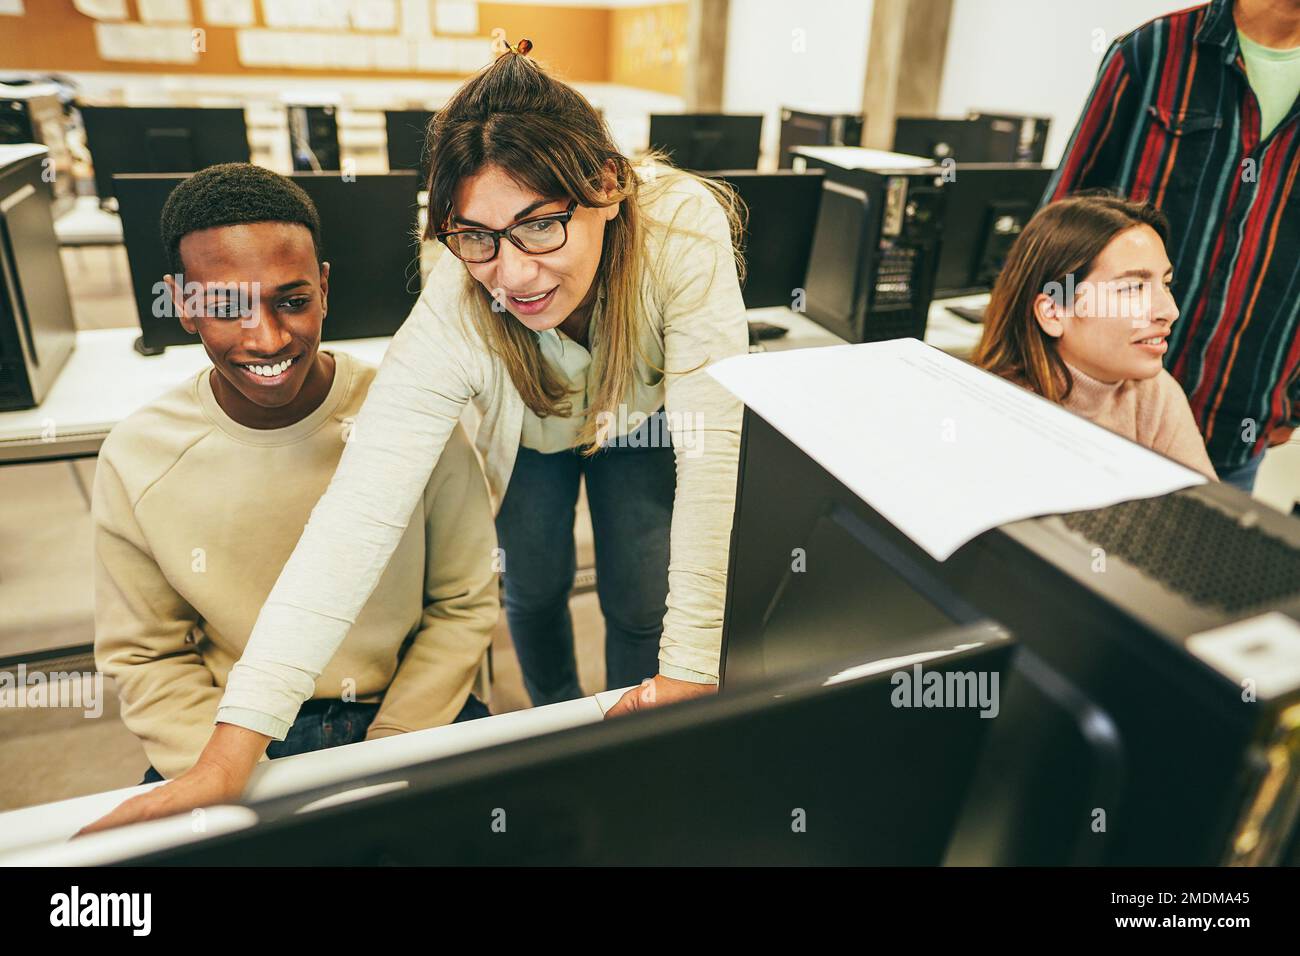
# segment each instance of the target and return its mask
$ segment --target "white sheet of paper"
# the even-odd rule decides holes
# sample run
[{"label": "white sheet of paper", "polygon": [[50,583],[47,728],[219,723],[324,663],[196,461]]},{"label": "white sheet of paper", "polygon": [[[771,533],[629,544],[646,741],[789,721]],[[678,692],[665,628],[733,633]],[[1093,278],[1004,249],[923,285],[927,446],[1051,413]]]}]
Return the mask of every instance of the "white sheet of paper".
[{"label": "white sheet of paper", "polygon": [[199,56],[193,46],[194,39],[190,27],[168,27],[130,23],[116,24],[98,22],[94,24],[98,52],[103,59],[117,61],[181,63],[195,63]]},{"label": "white sheet of paper", "polygon": [[914,339],[734,356],[708,369],[725,387],[937,560],[944,560],[976,535],[1005,523],[1039,515],[1100,508],[1120,501],[1151,497],[1205,482],[1204,476],[1106,430],[1062,408]]},{"label": "white sheet of paper", "polygon": [[436,0],[435,9],[435,33],[439,35],[449,34],[462,35],[474,35],[478,33],[478,8],[476,0]]},{"label": "white sheet of paper", "polygon": [[360,30],[391,31],[397,28],[397,0],[352,0],[351,17],[353,28]]},{"label": "white sheet of paper", "polygon": [[324,29],[347,29],[350,24],[350,0],[262,0],[264,23],[269,27]]},{"label": "white sheet of paper", "polygon": [[203,18],[206,25],[221,26],[251,26],[255,24],[255,20],[253,0],[203,0]]},{"label": "white sheet of paper", "polygon": [[428,39],[432,33],[432,26],[430,6],[428,0],[401,0],[402,35],[419,40]]},{"label": "white sheet of paper", "polygon": [[415,64],[415,42],[400,36],[381,36],[373,38],[374,64],[376,68],[383,70],[408,71],[413,69]]},{"label": "white sheet of paper", "polygon": [[127,9],[125,0],[74,0],[74,6],[76,10],[87,16],[100,20],[125,20],[127,16]]},{"label": "white sheet of paper", "polygon": [[25,13],[23,0],[0,0],[0,15],[6,15],[21,16]]},{"label": "white sheet of paper", "polygon": [[192,23],[192,13],[190,7],[190,0],[137,0],[137,6],[141,23],[177,23],[188,24]]}]

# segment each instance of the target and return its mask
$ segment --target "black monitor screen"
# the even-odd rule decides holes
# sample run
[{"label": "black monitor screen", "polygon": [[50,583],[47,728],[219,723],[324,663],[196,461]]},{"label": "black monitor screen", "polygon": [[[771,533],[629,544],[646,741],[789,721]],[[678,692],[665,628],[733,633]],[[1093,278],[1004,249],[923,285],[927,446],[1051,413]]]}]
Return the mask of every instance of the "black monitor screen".
[{"label": "black monitor screen", "polygon": [[[321,220],[322,256],[330,263],[329,308],[322,337],[335,340],[392,335],[406,317],[420,292],[419,248],[413,234],[416,217],[416,173],[404,171],[386,174],[353,176],[346,180],[340,173],[296,174],[290,177],[315,203]],[[185,332],[176,317],[155,315],[156,285],[169,270],[159,231],[161,212],[168,195],[185,176],[128,175],[115,178],[128,260],[142,331],[142,347],[151,351],[199,340]]]},{"label": "black monitor screen", "polygon": [[958,164],[944,191],[947,196],[940,253],[935,282],[935,296],[940,298],[988,291],[999,273],[1012,244],[1035,212],[1053,171],[1046,167],[1024,164]]},{"label": "black monitor screen", "polygon": [[650,141],[652,148],[668,153],[677,167],[699,171],[757,169],[763,115],[697,114],[651,114]]},{"label": "black monitor screen", "polygon": [[743,286],[744,302],[747,308],[790,306],[796,290],[804,287],[813,236],[821,201],[823,175],[819,171],[802,174],[792,172],[766,173],[736,171],[715,176],[733,187],[746,208],[747,216],[744,243],[746,274]]},{"label": "black monitor screen", "polygon": [[979,622],[984,616],[911,561],[861,519],[841,505],[832,504],[800,539],[806,542],[799,555],[794,555],[763,620],[760,651],[765,672],[769,677],[798,671],[812,663],[858,655],[867,660],[930,649],[922,645],[929,637],[957,626]]},{"label": "black monitor screen", "polygon": [[93,162],[97,192],[102,201],[113,195],[113,175],[129,173],[184,173],[227,162],[249,162],[250,154],[243,108],[102,107],[82,106],[80,110],[86,131],[87,146]]},{"label": "black monitor screen", "polygon": [[425,152],[430,124],[436,116],[436,112],[425,110],[385,111],[388,161],[390,170],[414,170],[420,174],[420,183],[422,187],[428,180],[428,164]]}]

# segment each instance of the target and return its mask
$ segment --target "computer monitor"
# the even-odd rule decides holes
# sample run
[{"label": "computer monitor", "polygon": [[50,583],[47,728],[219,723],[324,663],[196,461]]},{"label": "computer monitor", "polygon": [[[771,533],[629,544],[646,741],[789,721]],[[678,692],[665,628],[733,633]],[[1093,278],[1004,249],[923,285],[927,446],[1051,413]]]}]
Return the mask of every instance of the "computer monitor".
[{"label": "computer monitor", "polygon": [[892,652],[897,635],[911,641],[945,622],[996,621],[1016,637],[1017,651],[996,720],[948,855],[949,863],[1195,865],[1281,862],[1294,844],[1300,785],[1293,755],[1300,746],[1300,520],[1274,512],[1231,486],[1213,483],[1098,510],[1015,521],[979,535],[942,562],[936,561],[764,419],[745,410],[724,622],[723,691],[773,678],[795,665],[854,649],[865,657]]},{"label": "computer monitor", "polygon": [[992,124],[967,118],[898,117],[895,124],[894,151],[933,159],[939,162],[950,160],[961,163],[1015,162],[1019,145],[1019,129],[1007,124]]},{"label": "computer monitor", "polygon": [[747,272],[742,289],[746,308],[790,306],[797,290],[804,286],[821,197],[823,174],[818,170],[803,174],[786,171],[770,173],[742,170],[716,173],[711,177],[730,184],[747,209],[744,251]]},{"label": "computer monitor", "polygon": [[[998,686],[1013,644],[1006,636],[981,631],[938,634],[926,659],[861,668],[861,659],[821,664],[801,675],[692,701],[356,779],[342,785],[251,805],[261,822],[248,829],[127,861],[134,864],[189,865],[735,865],[739,864],[932,865],[943,859],[981,745],[992,724],[976,699],[961,707],[899,706],[896,695],[903,679]],[[301,812],[316,801],[345,799],[349,791],[360,799]]]},{"label": "computer monitor", "polygon": [[958,163],[946,185],[946,203],[934,292],[936,299],[989,291],[1001,270],[1011,246],[1035,212],[1053,170],[1039,165],[1006,163]]},{"label": "computer monitor", "polygon": [[1014,155],[999,158],[993,161],[1043,163],[1047,135],[1051,121],[1051,117],[971,111],[967,118],[977,123],[985,124],[999,136],[999,142],[1005,142],[1005,134],[1012,133],[1016,139]]},{"label": "computer monitor", "polygon": [[336,111],[333,106],[318,106],[292,105],[287,108],[291,155],[294,170],[304,172],[332,171],[341,169],[340,151]]},{"label": "computer monitor", "polygon": [[[323,330],[323,339],[338,340],[392,335],[406,318],[420,291],[419,248],[413,232],[416,216],[416,174],[410,170],[383,174],[357,175],[346,181],[340,173],[294,174],[290,177],[315,203],[321,220],[322,256],[330,262],[329,307]],[[137,349],[146,354],[157,354],[168,346],[198,342],[198,336],[187,334],[173,315],[154,315],[161,279],[170,270],[159,232],[160,213],[169,194],[185,175],[133,175],[114,176],[132,282],[142,333]]]},{"label": "computer monitor", "polygon": [[437,114],[430,110],[387,110],[385,114],[389,170],[413,170],[419,173],[421,189],[427,183],[429,171],[428,158],[426,152],[430,128]]},{"label": "computer monitor", "polygon": [[668,153],[677,167],[695,171],[757,169],[763,116],[759,114],[690,113],[686,114],[652,114],[650,120],[650,143],[652,148]]},{"label": "computer monitor", "polygon": [[781,112],[781,121],[778,160],[779,168],[791,168],[794,148],[802,146],[860,146],[865,118],[864,114],[822,114],[783,108]]},{"label": "computer monitor", "polygon": [[242,108],[130,107],[81,106],[80,110],[85,128],[87,145],[94,167],[96,187],[101,202],[113,197],[113,176],[120,173],[175,173],[194,172],[211,165],[229,162],[249,162],[250,156],[244,112]]}]

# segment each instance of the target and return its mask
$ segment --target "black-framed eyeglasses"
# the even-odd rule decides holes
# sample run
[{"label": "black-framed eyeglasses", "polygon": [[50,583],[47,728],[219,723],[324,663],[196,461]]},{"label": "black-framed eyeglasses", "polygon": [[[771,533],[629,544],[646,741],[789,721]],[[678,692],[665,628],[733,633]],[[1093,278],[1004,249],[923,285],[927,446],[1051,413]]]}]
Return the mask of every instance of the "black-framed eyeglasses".
[{"label": "black-framed eyeglasses", "polygon": [[441,231],[435,234],[437,239],[444,243],[452,253],[465,262],[479,264],[493,260],[498,255],[500,239],[504,237],[526,254],[535,255],[557,251],[567,243],[567,226],[578,204],[575,198],[564,212],[548,214],[524,219],[502,230],[493,230],[477,227]]}]

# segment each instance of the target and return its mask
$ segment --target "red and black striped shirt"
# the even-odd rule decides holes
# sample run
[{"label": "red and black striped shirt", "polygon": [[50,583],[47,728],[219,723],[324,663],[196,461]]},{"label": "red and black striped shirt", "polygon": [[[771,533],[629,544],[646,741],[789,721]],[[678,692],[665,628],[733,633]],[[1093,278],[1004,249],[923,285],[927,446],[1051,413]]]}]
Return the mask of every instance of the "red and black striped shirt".
[{"label": "red and black striped shirt", "polygon": [[1294,421],[1300,377],[1300,98],[1272,133],[1261,141],[1260,107],[1246,77],[1230,0],[1216,1],[1156,19],[1114,42],[1105,56],[1095,86],[1044,198],[1051,201],[1086,188],[1104,187],[1159,207],[1170,221],[1169,255],[1175,269],[1174,294],[1182,314],[1168,340],[1166,366],[1184,388],[1217,471],[1238,468],[1265,448],[1270,430]]}]

